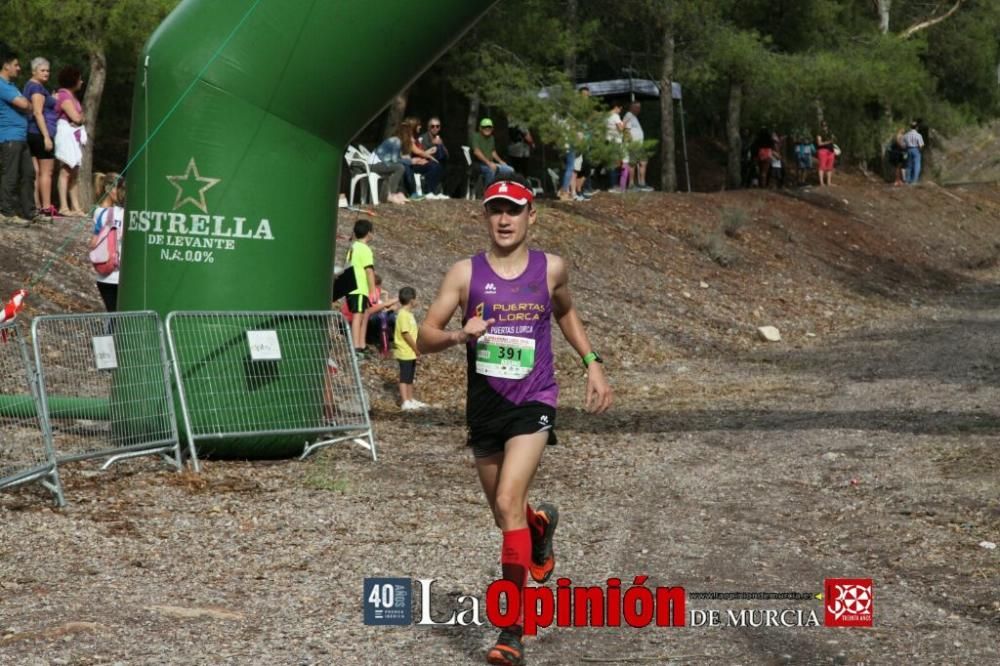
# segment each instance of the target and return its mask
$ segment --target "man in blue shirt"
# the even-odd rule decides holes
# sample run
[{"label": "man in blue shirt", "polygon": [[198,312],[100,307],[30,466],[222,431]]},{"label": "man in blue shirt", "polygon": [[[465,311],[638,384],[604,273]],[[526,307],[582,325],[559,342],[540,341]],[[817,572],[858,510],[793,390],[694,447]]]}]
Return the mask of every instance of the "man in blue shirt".
[{"label": "man in blue shirt", "polygon": [[35,172],[27,142],[27,123],[31,105],[12,82],[21,73],[17,55],[6,44],[0,43],[0,169],[2,173],[0,180],[0,215],[7,217],[20,217],[30,220],[35,216],[34,193]]}]

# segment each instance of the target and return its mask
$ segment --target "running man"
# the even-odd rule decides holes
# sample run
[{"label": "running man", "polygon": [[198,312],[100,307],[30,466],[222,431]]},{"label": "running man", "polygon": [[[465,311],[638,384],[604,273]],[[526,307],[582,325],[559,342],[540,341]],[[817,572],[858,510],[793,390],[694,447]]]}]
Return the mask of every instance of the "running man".
[{"label": "running man", "polygon": [[[559,512],[550,504],[539,504],[535,511],[527,503],[528,490],[547,444],[556,444],[554,431],[558,388],[555,380],[551,339],[551,319],[555,319],[566,339],[580,356],[587,373],[585,407],[594,414],[606,411],[612,403],[612,392],[604,374],[602,360],[591,346],[568,289],[568,269],[561,257],[528,248],[528,229],[536,220],[532,191],[518,180],[501,180],[489,185],[484,194],[484,216],[490,241],[490,250],[454,264],[448,271],[420,329],[417,342],[421,353],[439,352],[455,345],[465,345],[468,365],[467,424],[478,476],[496,523],[502,532],[502,576],[523,588],[529,575],[542,584],[551,577],[555,562],[552,543]],[[490,664],[523,665],[522,625],[505,628],[486,658]],[[457,307],[462,309],[462,330],[444,330]]]}]

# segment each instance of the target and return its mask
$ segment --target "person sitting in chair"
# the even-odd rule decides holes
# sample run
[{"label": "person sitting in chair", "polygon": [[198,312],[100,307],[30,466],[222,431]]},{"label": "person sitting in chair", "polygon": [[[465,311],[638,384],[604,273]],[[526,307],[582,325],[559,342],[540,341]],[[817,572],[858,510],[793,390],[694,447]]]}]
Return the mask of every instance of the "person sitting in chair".
[{"label": "person sitting in chair", "polygon": [[484,180],[484,186],[488,187],[494,180],[510,178],[514,173],[514,169],[507,164],[496,151],[495,139],[493,134],[494,128],[493,121],[489,118],[483,118],[479,125],[479,131],[470,137],[470,146],[472,150],[472,154],[477,163]]}]

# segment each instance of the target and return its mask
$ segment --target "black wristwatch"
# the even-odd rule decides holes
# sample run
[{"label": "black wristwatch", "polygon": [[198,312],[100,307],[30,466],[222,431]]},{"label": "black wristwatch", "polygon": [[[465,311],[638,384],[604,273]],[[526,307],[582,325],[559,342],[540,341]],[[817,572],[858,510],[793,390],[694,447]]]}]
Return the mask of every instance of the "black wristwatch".
[{"label": "black wristwatch", "polygon": [[596,351],[592,351],[582,357],[582,361],[585,368],[589,367],[593,362],[597,362],[603,364],[603,359]]}]

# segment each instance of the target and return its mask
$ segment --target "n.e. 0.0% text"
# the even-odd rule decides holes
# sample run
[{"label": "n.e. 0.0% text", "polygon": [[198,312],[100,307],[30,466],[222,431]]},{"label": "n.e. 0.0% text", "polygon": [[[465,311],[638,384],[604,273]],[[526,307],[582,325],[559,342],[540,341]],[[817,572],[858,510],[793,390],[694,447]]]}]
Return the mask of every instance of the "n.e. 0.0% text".
[{"label": "n.e. 0.0% text", "polygon": [[214,263],[214,255],[213,251],[195,250],[161,249],[160,254],[160,259],[166,261],[184,262],[193,263]]}]

